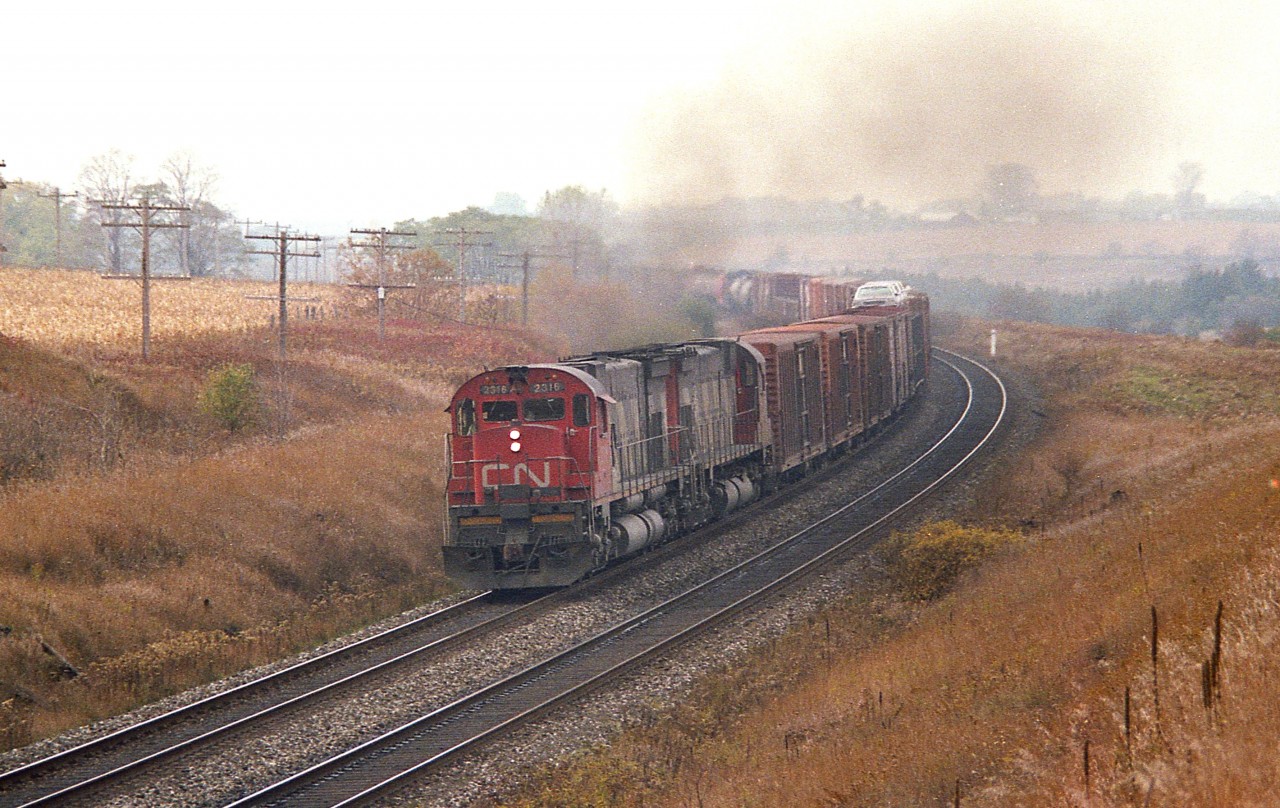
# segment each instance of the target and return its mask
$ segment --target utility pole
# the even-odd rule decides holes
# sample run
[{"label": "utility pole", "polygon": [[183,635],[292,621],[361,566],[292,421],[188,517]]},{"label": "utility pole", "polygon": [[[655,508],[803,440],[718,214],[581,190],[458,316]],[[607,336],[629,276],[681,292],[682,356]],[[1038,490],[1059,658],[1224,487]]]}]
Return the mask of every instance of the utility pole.
[{"label": "utility pole", "polygon": [[[3,207],[3,190],[10,186],[0,175],[0,267],[6,264],[4,254],[8,251],[3,241],[5,226],[5,221]],[[24,185],[25,183],[19,180],[14,180],[12,185]],[[0,168],[4,168],[6,164],[3,160],[0,160]]]},{"label": "utility pole", "polygon": [[287,361],[287,304],[289,300],[287,296],[287,262],[290,257],[313,257],[319,254],[315,252],[290,252],[290,245],[300,243],[318,243],[321,238],[317,235],[306,234],[300,235],[289,235],[287,227],[277,227],[277,232],[273,235],[245,235],[246,239],[263,240],[277,242],[272,249],[246,251],[250,254],[269,255],[278,258],[279,310],[278,328],[279,332],[279,358],[282,365]]},{"label": "utility pole", "polygon": [[[2,240],[4,227],[4,223],[2,199],[2,191],[8,187],[2,176],[0,176],[0,266],[4,265],[4,259],[3,254],[8,251]],[[6,167],[5,161],[0,158],[0,168]]]},{"label": "utility pole", "polygon": [[55,225],[56,243],[55,262],[58,268],[64,268],[62,262],[61,231],[61,204],[63,199],[79,197],[79,192],[63,193],[59,187],[55,186],[52,193],[42,193],[38,195],[42,198],[49,198],[54,200],[55,212]]},{"label": "utility pole", "polygon": [[491,246],[490,242],[481,243],[468,240],[468,236],[491,235],[492,231],[473,230],[464,226],[457,228],[448,228],[437,232],[442,234],[458,236],[455,242],[438,242],[435,246],[452,246],[456,248],[458,255],[458,264],[456,280],[459,294],[459,322],[466,322],[466,293],[467,289],[466,266],[465,262],[467,248],[475,246]]},{"label": "utility pole", "polygon": [[[152,278],[149,266],[150,239],[152,229],[179,229],[188,227],[186,223],[152,219],[157,213],[189,211],[186,206],[153,205],[148,197],[144,197],[141,202],[132,204],[101,202],[101,209],[128,211],[138,214],[138,222],[102,222],[101,227],[131,227],[139,232],[142,240],[140,276],[128,275],[102,275],[107,279],[117,279],[140,280],[142,288],[142,357],[145,362],[149,359],[150,331],[150,285]],[[166,280],[191,280],[180,276],[166,276]]]},{"label": "utility pole", "polygon": [[[274,235],[251,235],[246,232],[245,238],[273,242],[274,246],[270,249],[245,251],[250,254],[274,256],[278,261],[278,351],[277,376],[279,395],[279,434],[282,439],[287,430],[290,418],[290,408],[287,381],[287,331],[288,303],[292,301],[287,295],[287,267],[289,258],[313,256],[318,253],[291,251],[289,246],[301,243],[314,244],[320,241],[320,236],[310,234],[290,235],[287,226],[283,227],[277,223]],[[273,299],[259,296],[253,299]]]},{"label": "utility pole", "polygon": [[521,320],[522,325],[528,326],[529,292],[531,277],[531,259],[538,258],[565,258],[564,254],[533,251],[527,249],[520,253],[499,253],[500,258],[521,258],[520,264],[499,264],[499,268],[512,269],[518,266],[521,268]]},{"label": "utility pole", "polygon": [[[569,246],[571,250],[569,257],[571,261],[571,279],[576,282],[580,269],[580,254],[581,248],[586,242],[582,237],[580,224],[576,220],[567,222],[558,222],[555,227],[554,240],[558,245],[562,243]],[[563,230],[567,227],[572,232],[572,238],[566,240],[562,238]]]},{"label": "utility pole", "polygon": [[385,228],[378,229],[351,229],[350,234],[365,235],[372,238],[361,242],[350,242],[353,247],[372,248],[376,250],[377,272],[377,284],[348,283],[348,286],[356,288],[372,288],[377,290],[378,336],[380,341],[385,339],[385,302],[388,289],[406,289],[417,288],[412,284],[390,285],[385,282],[385,266],[387,249],[411,249],[413,245],[390,243],[389,237],[417,237],[417,232],[392,231]]}]

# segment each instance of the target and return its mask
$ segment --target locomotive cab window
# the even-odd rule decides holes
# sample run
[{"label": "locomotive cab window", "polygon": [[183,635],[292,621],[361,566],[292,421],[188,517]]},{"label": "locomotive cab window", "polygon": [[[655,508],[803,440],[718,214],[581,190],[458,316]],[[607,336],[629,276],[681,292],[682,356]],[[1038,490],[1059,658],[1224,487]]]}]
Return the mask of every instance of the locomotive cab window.
[{"label": "locomotive cab window", "polygon": [[573,424],[580,427],[589,425],[591,412],[590,407],[590,397],[585,394],[575,394],[573,398]]},{"label": "locomotive cab window", "polygon": [[565,415],[565,403],[564,398],[533,398],[525,399],[523,403],[524,420],[529,422],[562,420]]},{"label": "locomotive cab window", "polygon": [[474,434],[476,430],[475,415],[475,405],[472,399],[467,398],[459,401],[455,411],[456,429],[458,436],[469,436]]},{"label": "locomotive cab window", "polygon": [[517,416],[517,403],[513,401],[490,401],[482,403],[482,417],[485,422],[504,422],[516,420]]}]

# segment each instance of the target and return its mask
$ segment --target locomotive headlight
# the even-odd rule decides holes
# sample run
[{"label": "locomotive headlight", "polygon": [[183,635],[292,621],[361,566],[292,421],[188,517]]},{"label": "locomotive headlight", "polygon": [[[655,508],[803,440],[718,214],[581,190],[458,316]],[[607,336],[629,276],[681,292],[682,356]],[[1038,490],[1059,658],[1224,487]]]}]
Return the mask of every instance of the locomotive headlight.
[{"label": "locomotive headlight", "polygon": [[509,433],[509,438],[513,441],[519,441],[521,437],[520,429],[511,429]]},{"label": "locomotive headlight", "polygon": [[510,450],[514,453],[520,451],[521,447],[521,443],[517,441],[513,441],[510,446]]}]

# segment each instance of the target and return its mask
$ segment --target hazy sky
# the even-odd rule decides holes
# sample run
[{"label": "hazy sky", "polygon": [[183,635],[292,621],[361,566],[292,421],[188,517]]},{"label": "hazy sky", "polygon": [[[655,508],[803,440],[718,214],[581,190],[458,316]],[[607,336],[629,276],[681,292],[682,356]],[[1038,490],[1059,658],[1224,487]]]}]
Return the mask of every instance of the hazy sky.
[{"label": "hazy sky", "polygon": [[768,193],[845,198],[860,193],[906,207],[930,198],[971,194],[986,164],[1021,161],[1036,168],[1043,190],[1119,195],[1130,189],[1167,192],[1180,161],[1201,162],[1208,196],[1222,200],[1242,191],[1280,193],[1280,58],[1280,5],[1242,0],[1134,2],[826,2],[753,3],[698,0],[603,3],[560,0],[450,4],[385,0],[343,4],[229,0],[200,3],[6,0],[0,18],[0,153],[6,175],[73,186],[88,159],[114,148],[133,156],[139,180],[154,179],[164,158],[181,149],[220,174],[216,200],[239,214],[332,233],[490,203],[498,190],[521,193],[533,208],[544,191],[570,184],[607,189],[622,203]]}]

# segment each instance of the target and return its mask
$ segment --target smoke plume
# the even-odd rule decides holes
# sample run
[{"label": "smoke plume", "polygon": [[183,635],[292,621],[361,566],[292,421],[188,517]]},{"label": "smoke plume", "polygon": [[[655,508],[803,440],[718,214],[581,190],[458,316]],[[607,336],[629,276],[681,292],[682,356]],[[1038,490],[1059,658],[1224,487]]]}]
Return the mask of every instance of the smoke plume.
[{"label": "smoke plume", "polygon": [[904,206],[936,199],[974,196],[988,166],[1017,162],[1033,168],[1043,192],[1119,193],[1150,171],[1169,136],[1167,83],[1159,53],[1148,43],[1021,3],[1007,2],[971,8],[885,30],[833,34],[793,52],[788,64],[762,70],[759,65],[739,64],[708,92],[667,101],[652,111],[637,157],[634,185],[639,199],[651,203],[711,202],[726,197],[782,195],[800,199],[848,199],[857,194]]}]

